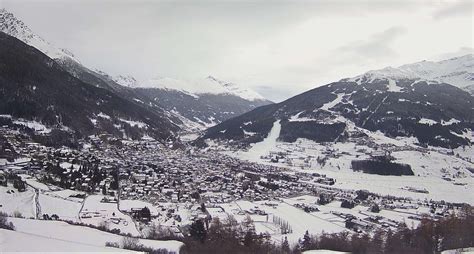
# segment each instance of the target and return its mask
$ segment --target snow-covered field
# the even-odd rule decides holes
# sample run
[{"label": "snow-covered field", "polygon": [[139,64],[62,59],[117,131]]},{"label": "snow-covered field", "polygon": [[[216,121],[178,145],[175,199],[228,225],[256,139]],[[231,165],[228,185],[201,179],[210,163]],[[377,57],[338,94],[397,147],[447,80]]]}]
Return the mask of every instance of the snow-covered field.
[{"label": "snow-covered field", "polygon": [[[51,247],[46,244],[38,244],[37,248],[33,249],[33,246],[25,246],[19,239],[30,239],[36,242],[46,238],[53,244],[61,242],[65,244],[59,244],[55,251],[83,251],[120,251],[120,249],[115,249],[105,248],[105,242],[116,242],[120,244],[123,238],[122,236],[100,231],[96,229],[80,226],[71,225],[64,222],[56,221],[34,220],[14,218],[8,218],[16,226],[16,234],[4,233],[5,230],[0,231],[9,241],[0,240],[2,243],[1,249],[15,251],[37,251],[46,252],[51,251]],[[178,252],[182,245],[180,241],[158,241],[154,240],[140,239],[139,242],[145,246],[157,249],[166,249],[170,251]],[[68,247],[74,248],[69,250]]]},{"label": "snow-covered field", "polygon": [[[272,201],[273,206],[267,205],[267,201],[260,201],[252,202],[243,200],[230,203],[219,204],[219,208],[208,208],[212,218],[217,217],[221,220],[226,220],[229,215],[233,217],[240,222],[244,221],[248,215],[254,223],[257,233],[266,233],[270,234],[273,240],[279,242],[286,236],[289,242],[293,244],[297,242],[305,234],[306,230],[313,234],[318,234],[323,232],[334,233],[345,231],[344,223],[335,223],[328,219],[322,217],[316,213],[307,213],[300,209],[293,206],[289,203]],[[273,217],[282,219],[291,226],[292,232],[288,234],[282,235],[280,230],[280,226],[273,221]],[[261,215],[251,212],[257,210],[263,211],[267,215]]]},{"label": "snow-covered field", "polygon": [[[320,205],[316,204],[318,197],[310,195],[305,195],[276,201],[246,201],[242,200],[229,203],[218,204],[219,207],[207,208],[213,218],[217,217],[223,222],[230,216],[234,217],[237,221],[242,222],[249,216],[253,220],[257,233],[269,233],[274,241],[279,242],[286,236],[290,244],[295,244],[305,233],[307,229],[310,234],[332,233],[336,233],[349,230],[345,228],[345,219],[336,214],[351,214],[361,219],[367,219],[371,217],[382,216],[381,223],[387,223],[391,225],[398,223],[403,222],[410,226],[417,226],[420,222],[411,218],[414,216],[421,216],[428,212],[429,208],[423,207],[399,210],[382,210],[378,213],[372,213],[367,206],[358,205],[351,209],[341,207],[341,201],[334,201],[325,205]],[[291,227],[292,232],[285,234],[281,234],[280,226],[272,219],[279,218],[286,222]],[[319,211],[307,213],[295,206],[299,204],[318,206]],[[259,214],[254,211],[261,211],[266,214]]]},{"label": "snow-covered field", "polygon": [[268,151],[270,151],[275,148],[277,141],[277,139],[279,135],[281,130],[281,126],[280,121],[275,121],[277,122],[274,122],[273,126],[268,136],[261,142],[254,144],[248,151],[244,152],[241,153],[241,157],[248,160],[253,161],[258,161],[262,155],[263,156],[268,155]]},{"label": "snow-covered field", "polygon": [[102,246],[99,245],[87,244],[79,242],[51,238],[40,234],[34,234],[0,229],[0,249],[4,252],[42,252],[46,253],[53,252],[133,252],[127,250]]},{"label": "snow-covered field", "polygon": [[[399,222],[403,222],[409,225],[417,226],[420,222],[416,220],[410,219],[410,215],[418,215],[420,216],[425,213],[428,213],[428,209],[424,207],[421,207],[417,209],[404,209],[403,211],[391,210],[387,210],[383,209],[378,213],[373,213],[369,211],[368,207],[364,206],[358,205],[351,209],[341,207],[341,201],[335,201],[325,205],[317,205],[319,212],[313,212],[310,214],[316,215],[321,218],[332,222],[343,227],[345,224],[345,220],[339,217],[334,214],[335,213],[351,214],[357,217],[364,219],[373,216],[381,216],[387,219]],[[318,197],[307,195],[297,197],[288,199],[284,199],[284,203],[285,202],[292,205],[299,204],[315,204]]]},{"label": "snow-covered field", "polygon": [[49,191],[50,189],[46,184],[39,182],[35,179],[32,177],[28,175],[19,175],[23,178],[21,179],[27,182],[26,183],[36,189],[42,190]]},{"label": "snow-covered field", "polygon": [[[349,129],[357,129],[367,134],[371,142],[391,151],[391,155],[395,158],[394,162],[409,164],[414,172],[415,176],[386,176],[354,172],[351,168],[351,160],[368,159],[372,153],[376,154],[377,150],[367,144],[358,144],[351,142],[326,143],[322,144],[306,139],[299,139],[293,143],[278,142],[280,127],[279,122],[275,122],[268,136],[261,142],[255,144],[247,151],[221,151],[222,153],[245,160],[284,167],[295,172],[320,173],[336,179],[336,183],[333,187],[356,190],[363,189],[380,194],[422,199],[443,200],[451,202],[462,202],[474,204],[474,195],[464,195],[474,192],[474,183],[473,174],[467,169],[474,168],[474,146],[460,147],[453,150],[431,147],[424,149],[417,147],[415,138],[399,138],[395,139],[384,136],[381,132],[372,132],[355,127],[353,124],[349,124]],[[278,152],[285,154],[285,159],[275,163],[270,162],[269,156]],[[410,188],[425,189],[429,193],[421,193],[409,191]],[[326,157],[325,164],[320,164],[316,159]]]},{"label": "snow-covered field", "polygon": [[347,252],[343,252],[328,250],[311,250],[303,252],[303,254],[343,254]]},{"label": "snow-covered field", "polygon": [[119,229],[123,233],[129,233],[135,236],[141,236],[135,225],[131,217],[121,212],[118,208],[116,203],[101,202],[104,197],[103,195],[91,195],[86,198],[84,205],[79,215],[82,222],[87,224],[91,224],[97,226],[102,225],[106,225],[110,229]]},{"label": "snow-covered field", "polygon": [[[293,232],[285,235],[288,239],[289,242],[296,243],[300,237],[301,239],[307,230],[312,234],[319,234],[323,232],[330,233],[335,233],[347,230],[344,226],[321,218],[319,214],[311,213],[307,213],[300,209],[286,203],[277,203],[278,205],[274,208],[271,206],[264,205],[265,201],[261,201],[253,203],[246,201],[237,201],[237,203],[242,209],[246,210],[254,207],[257,203],[257,207],[267,213],[269,218],[276,216],[286,221],[292,228]],[[281,234],[276,234],[274,238],[277,238],[274,240],[281,240]]]},{"label": "snow-covered field", "polygon": [[447,250],[440,252],[443,254],[474,254],[474,247],[468,247],[470,248],[456,249],[451,250]]},{"label": "snow-covered field", "polygon": [[41,214],[47,214],[50,216],[54,214],[58,215],[61,220],[67,220],[78,221],[79,219],[78,215],[82,205],[81,201],[70,198],[64,198],[58,195],[57,196],[54,192],[50,192],[46,193],[40,193],[38,200],[41,206]]},{"label": "snow-covered field", "polygon": [[35,192],[30,187],[24,192],[19,192],[11,186],[8,187],[0,186],[0,211],[4,212],[12,216],[15,212],[19,212],[23,216],[28,218],[31,217],[35,217],[36,212],[35,211],[35,202],[34,204]]}]

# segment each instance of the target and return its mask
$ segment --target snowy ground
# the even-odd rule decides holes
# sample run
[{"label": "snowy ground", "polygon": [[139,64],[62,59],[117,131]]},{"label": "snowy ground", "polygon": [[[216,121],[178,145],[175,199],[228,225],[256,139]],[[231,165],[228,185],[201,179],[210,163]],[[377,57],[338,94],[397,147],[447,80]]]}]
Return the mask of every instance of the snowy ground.
[{"label": "snowy ground", "polygon": [[[358,128],[349,123],[349,129],[357,129],[365,132],[369,137],[370,142],[390,151],[396,162],[409,164],[416,176],[385,176],[368,174],[351,171],[351,160],[370,158],[371,153],[378,152],[373,147],[366,144],[357,144],[353,142],[320,144],[306,139],[299,139],[293,143],[286,143],[277,141],[281,127],[276,121],[268,137],[261,142],[255,144],[247,151],[221,151],[222,153],[245,160],[278,166],[285,167],[292,171],[323,174],[336,179],[335,187],[354,190],[363,189],[380,194],[423,199],[443,200],[451,202],[462,202],[474,204],[474,195],[464,195],[474,192],[474,182],[473,173],[469,172],[468,168],[474,168],[474,147],[461,147],[453,150],[431,147],[423,150],[414,144],[418,141],[414,138],[399,138],[395,139],[387,137],[379,132],[372,132]],[[275,163],[270,163],[269,156],[277,152],[285,153],[285,159]],[[430,193],[420,193],[409,191],[409,188],[425,189]],[[318,157],[327,157],[325,164],[320,164],[316,161]],[[442,178],[451,178],[450,182]],[[448,155],[452,151],[456,155]]]},{"label": "snowy ground", "polygon": [[457,249],[451,250],[447,250],[440,252],[443,254],[474,254],[474,247],[470,247],[470,248]]},{"label": "snowy ground", "polygon": [[[32,240],[39,241],[38,237],[47,238],[53,241],[52,244],[59,242],[66,242],[72,244],[71,247],[78,248],[77,251],[104,251],[111,250],[105,247],[105,242],[115,242],[120,243],[124,237],[87,227],[71,225],[64,222],[56,221],[33,220],[14,218],[9,218],[15,226],[19,239],[25,238],[25,235],[34,236]],[[158,241],[154,240],[140,239],[139,242],[145,246],[157,249],[167,249],[171,251],[178,252],[182,245],[180,241]],[[2,250],[9,249],[13,251],[28,251],[30,247],[22,245],[18,240],[13,239],[5,244],[5,249],[2,244]],[[49,251],[48,246],[39,245],[45,250],[37,249],[34,251]],[[7,237],[12,238],[16,236],[7,233]],[[59,247],[67,247],[67,245],[60,244]],[[118,249],[111,249],[116,251],[121,251]],[[57,251],[61,251],[59,248]]]},{"label": "snowy ground", "polygon": [[[72,241],[51,238],[40,234],[34,234],[0,229],[0,249],[4,252],[42,252],[46,253],[51,252],[132,252],[130,251],[116,248],[112,248],[98,245],[88,244]],[[27,243],[29,244],[22,244]]]},{"label": "snowy ground", "polygon": [[[237,221],[242,222],[248,215],[254,222],[257,233],[269,233],[276,242],[280,241],[286,236],[289,242],[293,244],[297,242],[299,238],[302,238],[306,230],[313,234],[318,234],[323,232],[332,233],[336,233],[346,230],[343,223],[335,223],[325,218],[321,218],[319,214],[308,213],[285,202],[279,202],[273,201],[272,204],[277,204],[275,207],[265,204],[269,201],[263,201],[253,202],[240,200],[235,202],[222,204],[219,205],[223,210],[215,208],[210,210],[211,216],[217,217],[221,220],[225,220],[231,214]],[[280,226],[273,222],[273,217],[277,217],[287,222],[291,227],[293,232],[288,234],[282,235],[280,231]],[[263,211],[268,215],[260,215],[250,213],[255,209]]]},{"label": "snowy ground", "polygon": [[[408,218],[412,215],[416,215],[420,216],[423,214],[428,213],[428,208],[422,207],[415,209],[404,209],[399,211],[395,210],[387,210],[383,209],[378,213],[373,213],[368,211],[368,207],[364,206],[358,205],[351,209],[341,207],[341,201],[334,201],[330,203],[325,205],[317,205],[319,212],[313,212],[310,214],[317,215],[319,218],[330,221],[340,226],[344,227],[345,223],[345,220],[339,217],[334,214],[335,213],[351,214],[359,218],[364,219],[373,216],[381,216],[387,219],[392,220],[398,222],[403,222],[410,226],[417,226],[419,223],[419,221]],[[305,195],[297,197],[288,199],[284,199],[284,203],[285,202],[292,205],[299,204],[315,204],[318,198],[314,196]]]},{"label": "snowy ground", "polygon": [[280,121],[275,121],[277,122],[274,122],[273,126],[270,132],[266,138],[261,142],[254,144],[248,151],[244,152],[243,152],[239,155],[244,159],[251,161],[258,161],[262,155],[263,156],[264,156],[268,154],[268,152],[276,147],[277,139],[279,135],[281,130],[281,126]]},{"label": "snowy ground", "polygon": [[303,254],[343,254],[348,252],[343,252],[328,250],[311,250],[303,252]]},{"label": "snowy ground", "polygon": [[46,185],[46,184],[38,182],[37,180],[32,177],[28,175],[20,175],[22,179],[22,180],[26,181],[26,183],[36,189],[48,191],[50,190],[49,186]]},{"label": "snowy ground", "polygon": [[[76,191],[68,190],[61,190],[53,191],[50,189],[60,189],[57,187],[50,187],[26,175],[22,175],[22,178],[27,181],[28,185],[25,192],[19,192],[10,184],[6,187],[0,185],[0,211],[5,212],[10,215],[12,215],[16,212],[20,212],[22,216],[27,218],[36,217],[37,207],[37,201],[39,210],[38,211],[40,216],[46,214],[50,216],[54,214],[58,215],[60,220],[66,220],[79,221],[79,212],[82,206],[82,199],[76,198],[71,198],[70,195],[81,193]],[[35,192],[35,187],[39,191]]]},{"label": "snowy ground", "polygon": [[[307,229],[312,234],[321,234],[323,231],[327,233],[335,233],[346,231],[345,224],[345,219],[336,214],[351,214],[361,219],[366,219],[370,217],[383,216],[381,223],[387,223],[391,225],[402,222],[409,226],[417,226],[420,222],[410,218],[413,216],[421,216],[428,212],[429,208],[423,207],[399,210],[382,210],[378,213],[369,212],[367,206],[358,205],[352,209],[342,208],[340,201],[334,201],[326,205],[320,205],[316,204],[318,197],[310,195],[305,195],[276,201],[246,201],[242,200],[234,202],[220,204],[216,207],[207,209],[213,218],[217,217],[223,222],[230,216],[234,217],[237,221],[242,222],[248,216],[253,220],[257,233],[269,233],[274,241],[279,242],[286,236],[290,244],[294,244],[304,235]],[[282,235],[278,224],[274,222],[273,217],[280,218],[289,224],[292,229],[291,233]],[[320,211],[308,213],[295,206],[299,204],[312,205],[317,207]],[[264,211],[267,215],[259,215],[252,212],[256,210]]]},{"label": "snowy ground", "polygon": [[24,192],[19,192],[11,186],[5,187],[0,185],[0,211],[4,212],[12,216],[15,212],[19,212],[23,216],[28,218],[31,217],[35,217],[35,202],[34,204],[35,193],[33,189],[29,188]]},{"label": "snowy ground", "polygon": [[106,225],[110,229],[120,229],[122,233],[129,233],[135,236],[141,236],[135,225],[132,219],[127,215],[118,210],[117,203],[112,203],[100,202],[105,197],[102,195],[91,195],[86,198],[84,205],[79,215],[83,223],[95,225],[97,226],[102,225]]},{"label": "snowy ground", "polygon": [[61,197],[53,192],[40,193],[38,200],[41,206],[41,214],[47,214],[50,216],[54,214],[58,215],[60,219],[65,220],[78,221],[79,219],[78,215],[82,205],[81,201],[70,198]]}]

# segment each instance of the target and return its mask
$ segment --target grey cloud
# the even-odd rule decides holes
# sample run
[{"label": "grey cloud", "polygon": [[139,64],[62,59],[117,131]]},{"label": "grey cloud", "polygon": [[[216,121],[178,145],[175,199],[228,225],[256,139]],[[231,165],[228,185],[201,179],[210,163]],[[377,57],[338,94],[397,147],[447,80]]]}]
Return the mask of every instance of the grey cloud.
[{"label": "grey cloud", "polygon": [[[37,33],[56,46],[69,49],[87,66],[100,69],[113,75],[130,74],[139,79],[147,79],[156,76],[190,79],[212,75],[250,87],[277,101],[311,88],[367,70],[367,63],[376,63],[380,65],[392,64],[394,60],[412,61],[417,52],[395,47],[392,43],[405,33],[405,29],[412,31],[418,24],[406,24],[406,13],[413,13],[429,20],[432,16],[433,3],[429,1],[399,0],[305,0],[301,1],[281,0],[274,1],[258,0],[253,1],[243,0],[179,0],[175,1],[157,0],[0,0],[0,6],[14,13]],[[383,21],[381,26],[366,23],[363,34],[374,34],[362,40],[354,39],[350,24],[352,20]],[[416,46],[432,42],[426,40],[418,33],[406,33]],[[316,26],[313,32],[299,30],[302,25],[316,24],[315,19],[326,27]],[[449,47],[456,48],[468,44],[465,39],[448,41]],[[339,36],[331,39],[338,42],[333,46],[325,35],[333,32]],[[452,33],[459,34],[466,33],[465,28]],[[303,43],[306,39],[315,43]],[[446,20],[457,24],[455,19]],[[441,23],[431,20],[431,24]],[[439,33],[433,29],[429,33]],[[419,54],[415,57],[427,57]]]},{"label": "grey cloud", "polygon": [[396,56],[396,52],[391,46],[392,42],[405,33],[406,29],[402,27],[392,27],[380,33],[375,34],[371,36],[368,40],[352,42],[346,46],[341,47],[339,50],[356,56],[362,58],[369,60],[374,60]]},{"label": "grey cloud", "polygon": [[433,17],[438,20],[458,16],[470,15],[472,17],[473,13],[474,3],[470,0],[459,0],[452,3],[450,3],[438,9],[434,12]]},{"label": "grey cloud", "polygon": [[438,60],[438,61],[441,60],[453,58],[470,54],[474,54],[474,48],[472,47],[462,47],[457,50],[453,52],[450,52],[439,55],[434,57],[433,59]]},{"label": "grey cloud", "polygon": [[293,84],[287,84],[285,85],[276,86],[274,85],[261,85],[254,87],[255,91],[261,94],[268,95],[267,98],[268,99],[274,102],[280,102],[293,96],[299,93],[295,92],[293,88]]}]

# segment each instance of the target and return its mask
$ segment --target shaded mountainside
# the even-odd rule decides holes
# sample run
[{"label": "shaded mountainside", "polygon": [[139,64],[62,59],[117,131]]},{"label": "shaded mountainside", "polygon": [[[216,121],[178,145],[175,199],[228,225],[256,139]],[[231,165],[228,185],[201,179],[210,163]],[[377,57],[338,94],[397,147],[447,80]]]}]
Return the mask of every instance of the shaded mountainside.
[{"label": "shaded mountainside", "polygon": [[37,49],[45,54],[54,60],[73,76],[81,80],[86,83],[113,91],[118,92],[124,92],[128,91],[115,82],[106,74],[99,71],[93,71],[81,64],[79,60],[68,50],[58,48],[53,45],[31,30],[25,23],[18,19],[11,13],[4,9],[0,9],[0,31],[12,36]]},{"label": "shaded mountainside", "polygon": [[[74,77],[88,84],[111,91],[117,95],[138,104],[150,111],[160,111],[164,108],[175,123],[185,130],[201,130],[207,127],[212,126],[225,120],[249,111],[259,106],[271,103],[255,92],[232,83],[222,81],[210,76],[205,79],[199,80],[194,82],[167,78],[156,78],[144,83],[140,83],[130,76],[122,76],[112,77],[105,73],[91,69],[81,64],[79,60],[70,52],[56,47],[31,30],[28,26],[5,9],[0,9],[0,31],[12,36],[37,49],[51,58]],[[138,88],[142,86],[146,88]]]},{"label": "shaded mountainside", "polygon": [[86,83],[115,92],[126,92],[127,90],[126,88],[121,86],[115,82],[110,79],[106,74],[100,73],[89,69],[73,59],[69,58],[60,58],[58,59],[54,59],[62,68],[68,72],[73,76],[81,80]]},{"label": "shaded mountainside", "polygon": [[23,22],[15,17],[14,15],[3,8],[0,8],[0,32],[3,32],[20,40],[27,44],[36,48],[53,59],[68,58],[77,61],[72,53],[66,49],[62,49],[55,47],[47,41],[40,36],[36,34]]},{"label": "shaded mountainside", "polygon": [[199,94],[198,96],[180,91],[167,89],[153,88],[136,88],[135,90],[142,101],[152,101],[160,104],[166,110],[178,114],[192,122],[194,122],[197,129],[212,126],[230,118],[240,115],[260,106],[270,103],[269,101],[262,100],[250,101],[232,94]]},{"label": "shaded mountainside", "polygon": [[171,120],[179,123],[179,119],[170,119],[169,114],[160,108],[156,107],[152,110],[143,106],[141,102],[135,102],[105,89],[88,84],[72,76],[53,60],[38,50],[13,37],[0,32],[0,98],[0,114],[10,115],[16,118],[22,118],[35,121],[51,127],[59,127],[74,133],[79,137],[101,132],[109,133],[119,137],[125,136],[135,138],[139,138],[146,134],[163,141],[171,136],[179,129]]},{"label": "shaded mountainside", "polygon": [[277,104],[260,107],[250,112],[224,122],[207,130],[197,143],[202,145],[206,139],[218,139],[227,140],[236,145],[247,145],[251,143],[260,141],[268,135],[273,123],[277,120],[281,120],[281,130],[279,139],[283,141],[292,142],[299,138],[306,138],[319,142],[342,141],[349,137],[366,135],[359,130],[381,131],[388,137],[407,136],[415,136],[421,145],[428,145],[446,147],[457,147],[463,145],[469,145],[471,141],[466,137],[470,131],[474,131],[474,98],[468,93],[456,87],[447,84],[415,78],[406,78],[394,79],[372,73],[368,73],[351,79],[346,79],[313,89]]},{"label": "shaded mountainside", "polygon": [[140,96],[140,100],[153,103],[158,103],[164,108],[170,112],[177,115],[184,123],[185,129],[189,131],[199,131],[236,116],[240,115],[258,107],[273,103],[251,89],[245,88],[233,83],[223,81],[211,76],[202,79],[190,80],[161,77],[157,77],[144,82],[137,82],[134,78],[121,76],[114,79],[118,82],[128,87],[135,87],[134,91]]}]

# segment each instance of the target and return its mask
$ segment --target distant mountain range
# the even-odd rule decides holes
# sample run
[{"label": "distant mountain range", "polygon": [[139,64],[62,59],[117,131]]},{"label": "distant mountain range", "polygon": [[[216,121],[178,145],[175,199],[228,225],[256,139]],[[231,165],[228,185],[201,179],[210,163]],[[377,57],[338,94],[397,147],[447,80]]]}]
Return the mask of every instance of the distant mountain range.
[{"label": "distant mountain range", "polygon": [[160,102],[165,109],[181,116],[185,119],[189,121],[187,125],[196,130],[204,129],[263,105],[271,104],[272,102],[265,99],[263,97],[249,89],[243,89],[232,83],[224,82],[210,76],[204,79],[191,81],[180,80],[168,78],[156,78],[140,84],[135,82],[136,90],[144,100],[148,100]]},{"label": "distant mountain range", "polygon": [[[457,87],[467,88],[472,87],[472,54],[439,62],[423,62],[402,66],[398,68],[387,68],[368,72],[356,77],[343,79],[305,92],[280,103],[264,106],[210,128],[206,132],[196,143],[204,146],[205,141],[210,139],[227,140],[237,146],[244,146],[260,141],[269,134],[274,122],[281,121],[280,141],[293,142],[300,137],[319,142],[338,142],[354,136],[363,135],[365,131],[380,131],[390,137],[415,137],[422,146],[428,145],[454,148],[464,145],[470,145],[473,141],[470,134],[474,129],[474,97]],[[457,81],[456,86],[445,83],[443,79],[452,82]]]},{"label": "distant mountain range", "polygon": [[272,103],[256,93],[248,89],[243,89],[234,84],[218,80],[212,77],[193,82],[166,78],[153,79],[145,82],[140,82],[129,76],[121,75],[113,77],[103,72],[91,69],[85,66],[68,50],[57,48],[35,33],[19,19],[4,9],[0,9],[0,31],[12,36],[37,49],[52,59],[71,75],[85,83],[107,90],[132,103],[138,103],[147,110],[152,111],[158,110],[166,112],[173,119],[173,124],[178,125],[180,130],[200,130],[218,123],[222,121],[246,112],[259,106]]},{"label": "distant mountain range", "polygon": [[70,51],[55,47],[33,32],[21,21],[5,10],[0,9],[0,21],[2,54],[0,74],[2,98],[8,98],[0,103],[0,115],[10,115],[14,118],[21,118],[81,136],[97,133],[108,133],[118,137],[140,138],[149,136],[164,140],[179,136],[179,132],[198,131],[211,127],[199,138],[198,143],[211,139],[229,140],[236,144],[245,145],[259,141],[267,136],[275,121],[281,121],[280,140],[292,142],[299,138],[305,138],[320,142],[332,142],[343,141],[352,135],[364,135],[364,131],[380,131],[389,137],[414,136],[422,146],[428,145],[454,147],[472,144],[468,134],[473,131],[474,113],[473,97],[467,92],[473,92],[473,54],[436,62],[424,61],[395,68],[390,67],[372,71],[310,90],[280,103],[274,104],[255,92],[211,76],[198,80],[181,80],[169,78],[159,78],[143,81],[125,75],[113,77],[105,73],[85,67]]},{"label": "distant mountain range", "polygon": [[466,55],[436,62],[430,61],[423,61],[415,63],[403,65],[397,68],[393,68],[389,67],[381,70],[372,71],[368,73],[389,78],[402,79],[400,78],[411,79],[422,79],[436,81],[453,85],[466,91],[474,95],[474,58],[473,54]]},{"label": "distant mountain range", "polygon": [[60,142],[68,138],[80,138],[95,134],[107,133],[117,137],[124,137],[138,139],[147,136],[163,141],[174,138],[179,130],[179,120],[158,106],[146,107],[140,102],[133,101],[114,92],[86,83],[67,72],[56,62],[38,50],[0,31],[0,97],[4,99],[0,100],[0,110],[2,126],[6,126],[36,130],[36,126],[41,126],[41,132],[52,138],[51,142]]}]

